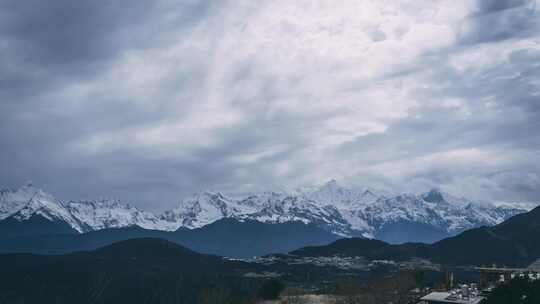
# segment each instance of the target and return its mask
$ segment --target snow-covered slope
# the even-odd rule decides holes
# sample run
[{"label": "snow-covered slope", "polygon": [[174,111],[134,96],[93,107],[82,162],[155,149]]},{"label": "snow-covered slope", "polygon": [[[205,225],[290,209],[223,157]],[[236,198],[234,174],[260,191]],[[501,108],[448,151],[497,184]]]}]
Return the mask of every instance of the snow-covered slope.
[{"label": "snow-covered slope", "polygon": [[444,231],[451,235],[471,228],[486,225],[490,226],[497,224],[514,215],[528,211],[523,209],[498,207],[471,202],[465,199],[459,199],[443,193],[436,189],[430,190],[430,192],[418,195],[412,194],[404,194],[389,198],[380,198],[371,204],[362,206],[357,211],[357,216],[366,220],[371,228],[370,232],[375,234],[376,231],[391,223],[406,222],[425,224],[429,225],[436,229]]},{"label": "snow-covered slope", "polygon": [[180,227],[194,228],[203,226],[224,217],[255,220],[270,223],[278,223],[290,221],[301,221],[305,223],[313,223],[326,230],[342,236],[353,236],[376,237],[378,231],[391,224],[404,222],[422,224],[451,235],[467,229],[484,225],[495,225],[516,214],[526,212],[526,209],[476,203],[464,198],[459,198],[435,189],[419,194],[402,194],[394,196],[369,189],[349,189],[341,186],[333,180],[319,187],[287,192],[267,192],[252,194],[243,199],[233,199],[218,193],[204,192],[180,203],[180,207],[161,216],[168,221],[178,222]]},{"label": "snow-covered slope", "polygon": [[30,182],[18,189],[6,189],[0,190],[0,221],[16,213],[30,202],[35,197],[43,199],[53,200],[55,199],[51,197],[47,197],[47,195],[38,189],[34,188],[31,182]]},{"label": "snow-covered slope", "polygon": [[291,195],[286,193],[272,192],[265,192],[260,194],[251,196],[241,201],[242,204],[247,204],[255,207],[256,211],[251,213],[245,213],[237,217],[243,219],[247,219],[270,223],[280,223],[294,221],[300,221],[306,223],[312,223],[326,230],[342,236],[351,235],[352,231],[349,223],[344,219],[335,206],[331,205],[320,205],[316,202],[305,197],[296,195]]},{"label": "snow-covered slope", "polygon": [[174,223],[177,228],[183,227],[192,229],[204,226],[225,217],[235,217],[241,214],[256,212],[254,208],[237,200],[229,198],[218,192],[216,193],[207,191],[195,194],[191,198],[181,201],[177,208],[164,212],[159,218],[168,223]]},{"label": "snow-covered slope", "polygon": [[30,183],[18,189],[8,189],[0,191],[0,220],[10,217],[22,222],[29,219],[34,215],[39,215],[52,222],[65,222],[80,233],[108,228],[115,228],[132,226],[136,225],[146,229],[165,230],[174,230],[178,228],[178,224],[165,221],[152,213],[140,210],[136,208],[115,200],[77,201],[62,202],[42,190],[35,187]]},{"label": "snow-covered slope", "polygon": [[44,200],[40,197],[36,197],[31,199],[29,203],[22,208],[11,216],[19,221],[23,221],[28,219],[34,215],[39,215],[51,221],[63,221],[69,224],[74,228],[79,231],[83,231],[83,230],[77,221],[64,207],[60,201],[54,201]]},{"label": "snow-covered slope", "polygon": [[451,235],[467,229],[484,225],[495,225],[512,216],[528,210],[510,205],[498,206],[473,202],[464,198],[459,198],[435,189],[419,194],[405,194],[393,195],[369,189],[350,189],[341,186],[334,179],[320,187],[284,192],[270,192],[254,193],[241,198],[232,198],[218,192],[200,192],[185,200],[181,201],[177,208],[165,212],[159,215],[144,211],[115,200],[79,201],[61,202],[45,192],[29,184],[15,190],[0,190],[0,221],[10,216],[20,221],[24,221],[35,214],[40,215],[51,221],[63,221],[79,232],[84,232],[110,228],[137,226],[149,229],[173,231],[183,227],[189,229],[198,228],[214,222],[222,218],[235,218],[239,220],[253,220],[269,223],[279,223],[297,221],[314,224],[328,231],[343,236],[378,237],[378,233],[397,223],[406,223],[419,224]]},{"label": "snow-covered slope", "polygon": [[81,223],[85,231],[91,231],[109,228],[116,228],[134,226],[138,226],[147,229],[172,231],[178,228],[176,223],[167,222],[152,213],[141,210],[127,204],[124,204],[117,200],[107,199],[101,199],[96,201],[70,201],[64,205],[68,212]]},{"label": "snow-covered slope", "polygon": [[11,217],[19,221],[24,221],[29,219],[34,215],[39,215],[50,221],[61,221],[66,223],[81,233],[84,229],[76,218],[73,217],[66,209],[63,203],[55,198],[51,195],[41,190],[36,188],[30,183],[29,183],[17,190],[9,189],[0,191],[0,220]]}]

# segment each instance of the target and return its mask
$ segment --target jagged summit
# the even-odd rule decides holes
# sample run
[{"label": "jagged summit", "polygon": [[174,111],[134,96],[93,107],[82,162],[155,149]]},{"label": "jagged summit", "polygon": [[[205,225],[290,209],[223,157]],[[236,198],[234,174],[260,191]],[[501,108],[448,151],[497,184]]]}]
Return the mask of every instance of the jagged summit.
[{"label": "jagged summit", "polygon": [[229,217],[234,217],[253,209],[246,203],[242,204],[241,202],[228,197],[219,192],[202,191],[195,194],[191,197],[180,202],[177,208],[164,212],[159,218],[165,221],[176,224],[177,228],[184,227],[191,228],[198,228],[213,222],[219,219]]},{"label": "jagged summit", "polygon": [[32,182],[28,182],[18,189],[5,189],[0,192],[0,220],[8,217],[18,212],[26,206],[31,209],[35,209],[36,210],[48,207],[60,208],[59,207],[60,202],[56,200],[53,196],[33,186]]},{"label": "jagged summit", "polygon": [[442,192],[437,188],[433,188],[426,194],[423,197],[424,200],[430,202],[435,203],[444,202],[444,198]]}]

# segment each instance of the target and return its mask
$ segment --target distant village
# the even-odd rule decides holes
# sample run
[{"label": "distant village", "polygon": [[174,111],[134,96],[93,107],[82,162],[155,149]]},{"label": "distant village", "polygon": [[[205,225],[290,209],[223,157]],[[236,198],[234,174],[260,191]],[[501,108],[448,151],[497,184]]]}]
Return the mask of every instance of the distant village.
[{"label": "distant village", "polygon": [[[387,272],[390,268],[394,273],[428,271],[444,273],[444,284],[438,284],[434,287],[416,287],[406,290],[403,295],[398,296],[400,302],[385,302],[396,304],[481,304],[497,286],[507,283],[511,280],[518,278],[526,279],[532,281],[540,280],[540,259],[525,268],[512,268],[494,265],[486,267],[464,267],[448,268],[425,259],[414,259],[398,262],[390,260],[368,260],[363,257],[347,257],[343,256],[319,257],[306,257],[284,254],[255,257],[248,261],[268,266],[285,265],[293,266],[298,265],[308,265],[320,267],[331,267],[345,272],[340,274],[336,273],[337,276],[353,272],[363,272],[376,271],[383,267]],[[290,303],[351,304],[370,303],[351,296],[346,296],[332,295],[325,295],[321,291],[320,286],[304,285],[298,287],[306,293],[297,291],[296,295],[285,296],[279,303],[285,304]],[[287,274],[276,272],[264,272],[262,273],[248,273],[244,276],[258,278],[278,278]],[[469,277],[475,277],[475,280],[465,281],[456,279],[455,272],[462,273],[467,273]]]}]

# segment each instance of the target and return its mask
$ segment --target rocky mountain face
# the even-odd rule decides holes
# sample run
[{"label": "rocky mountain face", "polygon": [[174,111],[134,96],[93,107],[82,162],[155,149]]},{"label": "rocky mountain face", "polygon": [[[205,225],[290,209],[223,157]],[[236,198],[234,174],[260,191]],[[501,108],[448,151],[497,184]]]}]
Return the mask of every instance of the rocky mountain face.
[{"label": "rocky mountain face", "polygon": [[147,229],[169,231],[199,228],[224,218],[232,218],[241,221],[247,220],[268,223],[283,223],[297,221],[312,224],[334,234],[345,237],[356,236],[381,239],[393,243],[412,241],[432,242],[474,227],[495,225],[514,215],[528,211],[520,207],[504,206],[477,203],[463,198],[458,198],[436,189],[420,194],[405,194],[393,195],[369,189],[351,189],[343,187],[333,180],[320,187],[308,190],[298,190],[287,192],[269,192],[255,193],[234,199],[218,192],[200,192],[185,200],[181,201],[177,208],[158,215],[132,207],[115,200],[81,201],[62,202],[30,184],[15,190],[1,190],[0,195],[0,221],[9,218],[24,222],[33,215],[39,215],[51,221],[63,221],[79,232],[86,232],[109,228],[137,226]]}]

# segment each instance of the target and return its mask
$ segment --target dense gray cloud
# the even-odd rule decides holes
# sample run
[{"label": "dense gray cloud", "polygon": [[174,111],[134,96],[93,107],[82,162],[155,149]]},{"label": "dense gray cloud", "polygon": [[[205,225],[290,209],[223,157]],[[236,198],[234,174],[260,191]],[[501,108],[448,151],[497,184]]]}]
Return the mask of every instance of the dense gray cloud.
[{"label": "dense gray cloud", "polygon": [[470,19],[464,25],[464,31],[461,38],[462,42],[469,43],[492,42],[508,39],[513,39],[529,37],[538,35],[538,28],[539,24],[537,2],[528,0],[482,0],[478,2],[478,7]]},{"label": "dense gray cloud", "polygon": [[220,2],[159,0],[151,3],[126,1],[0,1],[0,185],[15,187],[29,180],[64,199],[94,198],[101,196],[114,196],[148,209],[171,208],[180,198],[202,189],[241,192],[318,184],[334,178],[345,184],[383,188],[392,191],[424,191],[433,186],[481,200],[540,202],[540,47],[540,3],[531,0],[495,1],[366,1],[336,3],[332,1]]}]

